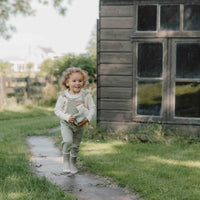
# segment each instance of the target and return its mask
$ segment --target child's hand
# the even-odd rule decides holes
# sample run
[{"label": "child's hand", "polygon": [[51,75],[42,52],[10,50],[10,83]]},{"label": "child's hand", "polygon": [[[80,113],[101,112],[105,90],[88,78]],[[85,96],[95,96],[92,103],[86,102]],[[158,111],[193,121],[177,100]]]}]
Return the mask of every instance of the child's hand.
[{"label": "child's hand", "polygon": [[88,119],[86,118],[84,118],[83,121],[82,121],[77,125],[80,126],[84,126],[88,121]]},{"label": "child's hand", "polygon": [[[88,107],[84,104],[82,104],[86,109]],[[80,104],[81,103],[77,104],[75,105],[77,106],[82,105]]]},{"label": "child's hand", "polygon": [[69,122],[71,124],[72,124],[76,118],[77,117],[71,116],[70,115]]}]

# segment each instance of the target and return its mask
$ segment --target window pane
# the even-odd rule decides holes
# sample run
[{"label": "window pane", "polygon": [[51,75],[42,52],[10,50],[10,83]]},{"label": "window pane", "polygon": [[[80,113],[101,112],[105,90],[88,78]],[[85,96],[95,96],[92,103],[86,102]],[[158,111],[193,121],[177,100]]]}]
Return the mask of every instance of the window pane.
[{"label": "window pane", "polygon": [[200,83],[190,82],[187,83],[183,82],[179,82],[177,83],[176,84],[176,96],[175,111],[175,115],[179,117],[200,117]]},{"label": "window pane", "polygon": [[180,7],[177,5],[173,6],[161,6],[161,22],[160,26],[161,30],[179,30],[180,24]]},{"label": "window pane", "polygon": [[138,46],[138,76],[141,77],[162,77],[162,72],[163,54],[163,50],[162,43],[139,43]]},{"label": "window pane", "polygon": [[200,78],[200,43],[178,43],[176,49],[176,77],[179,78]]},{"label": "window pane", "polygon": [[152,115],[159,116],[161,113],[162,95],[162,85],[161,81],[138,81],[138,85],[137,104],[137,114],[146,115]]},{"label": "window pane", "polygon": [[200,30],[200,5],[185,5],[184,8],[184,30]]},{"label": "window pane", "polygon": [[138,6],[138,30],[141,31],[156,31],[157,29],[157,6]]}]

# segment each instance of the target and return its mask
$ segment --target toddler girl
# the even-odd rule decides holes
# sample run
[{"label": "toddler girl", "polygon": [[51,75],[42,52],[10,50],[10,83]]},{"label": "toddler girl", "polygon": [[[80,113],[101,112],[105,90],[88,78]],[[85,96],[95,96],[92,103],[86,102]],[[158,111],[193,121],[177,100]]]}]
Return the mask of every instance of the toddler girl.
[{"label": "toddler girl", "polygon": [[[71,67],[66,70],[63,74],[62,79],[62,84],[66,87],[65,91],[60,93],[55,108],[55,113],[60,119],[61,129],[61,133],[63,141],[62,141],[63,163],[64,161],[63,168],[63,173],[70,173],[74,174],[78,172],[76,165],[76,160],[79,149],[83,131],[83,127],[86,123],[90,121],[95,112],[96,108],[92,97],[88,91],[83,89],[86,84],[88,80],[87,72],[79,68]],[[83,120],[77,124],[76,122],[76,118],[78,111],[76,106],[83,103],[88,110],[86,116],[82,117]]]}]

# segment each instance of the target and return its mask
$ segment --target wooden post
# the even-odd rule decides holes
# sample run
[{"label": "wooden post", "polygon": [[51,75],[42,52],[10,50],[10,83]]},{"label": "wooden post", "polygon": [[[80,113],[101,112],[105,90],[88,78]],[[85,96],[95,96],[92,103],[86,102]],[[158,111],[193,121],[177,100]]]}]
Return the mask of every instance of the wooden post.
[{"label": "wooden post", "polygon": [[30,96],[30,88],[29,81],[29,77],[30,76],[26,77],[26,84],[27,82],[26,87],[27,97],[29,100]]},{"label": "wooden post", "polygon": [[3,105],[5,101],[6,95],[6,86],[5,81],[6,83],[6,77],[4,76],[0,76],[0,108],[3,108]]}]

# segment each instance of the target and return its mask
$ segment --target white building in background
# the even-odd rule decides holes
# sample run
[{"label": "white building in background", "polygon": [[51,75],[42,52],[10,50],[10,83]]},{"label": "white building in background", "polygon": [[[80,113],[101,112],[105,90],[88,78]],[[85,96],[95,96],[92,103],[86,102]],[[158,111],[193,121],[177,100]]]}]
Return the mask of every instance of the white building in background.
[{"label": "white building in background", "polygon": [[40,71],[40,66],[44,60],[49,59],[53,59],[58,56],[51,48],[46,48],[39,46],[29,46],[28,52],[26,57],[23,59],[15,59],[8,61],[13,64],[13,71],[18,72],[25,72],[29,70],[27,67],[27,64],[32,63],[33,65],[33,67],[31,69],[32,72],[36,72]]}]

